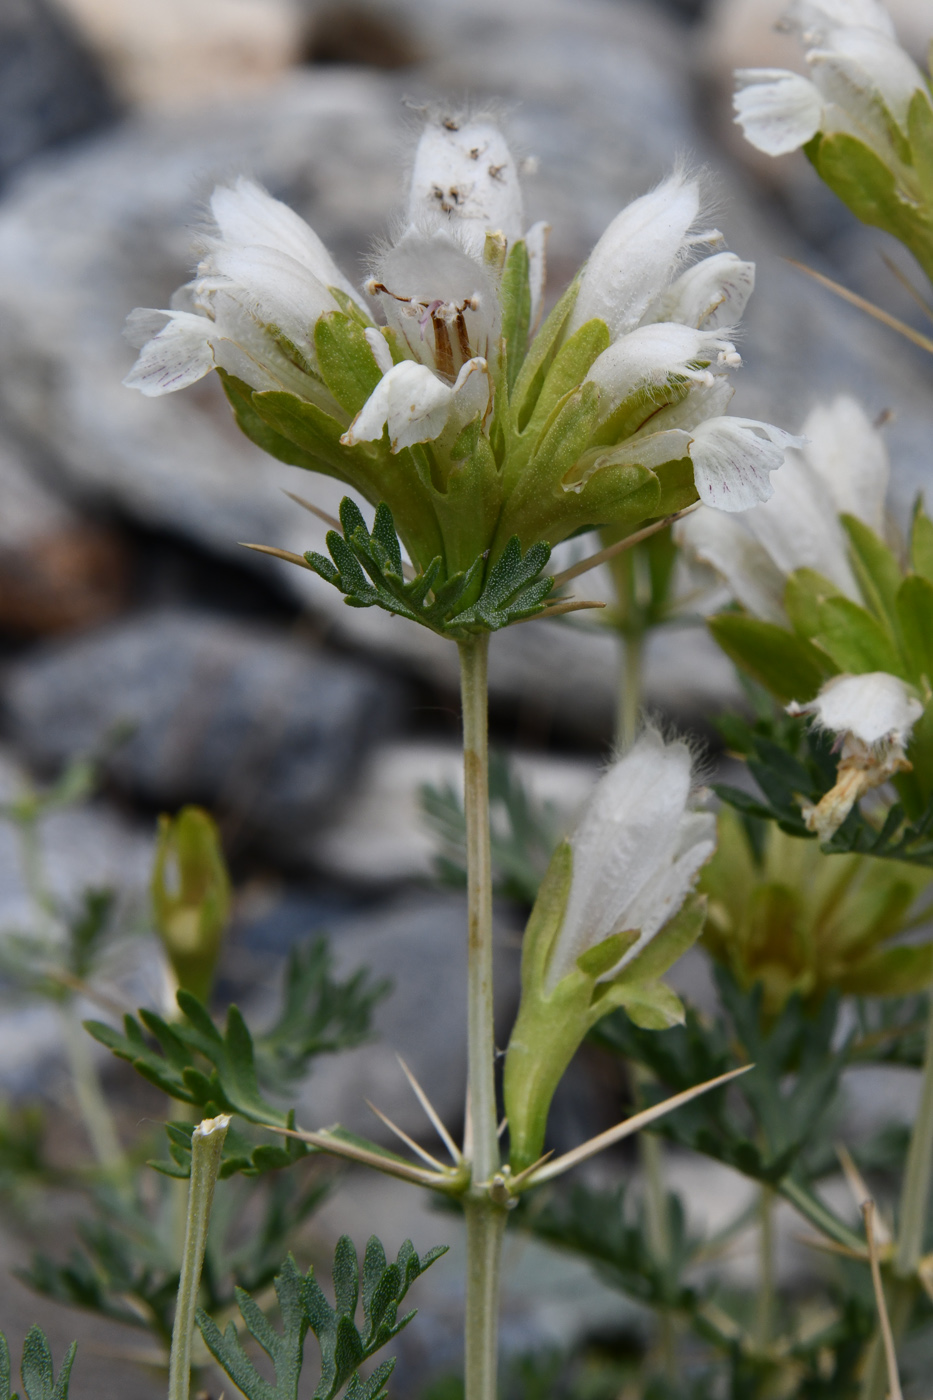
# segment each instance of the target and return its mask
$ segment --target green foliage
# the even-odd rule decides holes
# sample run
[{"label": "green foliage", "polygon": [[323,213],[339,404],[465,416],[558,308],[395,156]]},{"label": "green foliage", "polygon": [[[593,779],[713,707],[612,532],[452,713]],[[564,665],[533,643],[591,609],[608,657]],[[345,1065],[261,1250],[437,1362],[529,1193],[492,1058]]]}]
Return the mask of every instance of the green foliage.
[{"label": "green foliage", "polygon": [[[33,1326],[24,1340],[21,1365],[21,1374],[26,1400],[67,1400],[70,1376],[78,1344],[73,1341],[62,1363],[57,1380],[55,1376],[51,1351],[44,1333],[38,1326]],[[19,1400],[19,1395],[11,1391],[12,1372],[8,1345],[5,1336],[0,1332],[0,1400]]]},{"label": "green foliage", "polygon": [[[515,766],[503,752],[491,751],[489,763],[490,835],[494,888],[498,894],[527,905],[533,904],[556,843],[558,831],[557,815],[551,804],[536,802],[524,785]],[[447,883],[466,886],[466,829],[462,795],[451,784],[440,788],[425,784],[420,791],[422,809],[440,845],[441,853],[436,859],[437,874]]]},{"label": "green foliage", "polygon": [[[781,830],[803,839],[817,839],[807,828],[801,814],[801,801],[816,804],[837,783],[832,735],[806,728],[799,720],[761,716],[752,724],[732,715],[718,725],[732,750],[742,755],[761,792],[760,798],[727,784],[714,784],[717,794],[747,818],[776,821]],[[822,849],[835,854],[853,852],[928,866],[933,865],[933,795],[915,818],[908,821],[904,804],[897,802],[886,813],[877,825],[856,807]]]},{"label": "green foliage", "polygon": [[553,578],[541,575],[551,553],[545,544],[536,544],[523,555],[517,537],[509,541],[498,560],[487,570],[485,557],[477,558],[469,568],[442,582],[442,561],[440,555],[412,579],[405,579],[400,543],[390,509],[384,502],[378,506],[371,535],[357,506],[345,497],[339,509],[343,533],[328,531],[327,543],[331,559],[310,550],[305,556],[308,565],[326,581],[341,590],[348,605],[359,607],[379,606],[389,612],[419,623],[444,636],[459,639],[475,633],[490,632],[544,611],[544,601],[553,587]]},{"label": "green foliage", "polygon": [[[296,1400],[307,1330],[313,1330],[321,1351],[321,1373],[313,1400],[333,1400],[346,1385],[345,1400],[382,1400],[394,1360],[385,1361],[364,1381],[357,1375],[359,1367],[397,1335],[413,1319],[414,1311],[398,1318],[398,1308],[414,1281],[446,1251],[446,1246],[436,1247],[420,1259],[409,1240],[402,1245],[395,1263],[388,1263],[382,1244],[374,1236],[368,1242],[363,1261],[362,1282],[355,1248],[347,1236],[341,1237],[336,1248],[333,1269],[334,1306],[329,1303],[310,1269],[303,1277],[290,1254],[274,1282],[284,1331],[277,1333],[248,1292],[237,1289],[237,1302],[248,1331],[270,1358],[275,1368],[275,1385],[261,1376],[244,1350],[232,1321],[223,1334],[205,1311],[199,1309],[198,1324],[209,1351],[248,1400]],[[355,1320],[362,1292],[363,1327]]]},{"label": "green foliage", "polygon": [[[251,1123],[294,1127],[294,1115],[278,1108],[268,1095],[287,1091],[318,1054],[359,1044],[368,1034],[372,1005],[388,991],[385,983],[373,983],[360,971],[341,984],[333,980],[327,945],[317,942],[293,954],[286,969],[282,1012],[268,1031],[255,1040],[236,1006],[229,1006],[224,1033],[220,1033],[203,1004],[189,992],[179,991],[177,1000],[182,1017],[170,1023],[149,1009],[124,1018],[123,1033],[97,1020],[85,1024],[92,1035],[170,1097],[198,1108],[200,1118],[230,1112]],[[307,1154],[307,1147],[294,1139],[253,1145],[239,1132],[227,1132],[221,1178],[238,1171],[253,1174],[285,1166]],[[194,1125],[189,1121],[167,1125],[172,1162],[152,1163],[167,1174],[188,1177],[190,1165],[190,1137]]]}]

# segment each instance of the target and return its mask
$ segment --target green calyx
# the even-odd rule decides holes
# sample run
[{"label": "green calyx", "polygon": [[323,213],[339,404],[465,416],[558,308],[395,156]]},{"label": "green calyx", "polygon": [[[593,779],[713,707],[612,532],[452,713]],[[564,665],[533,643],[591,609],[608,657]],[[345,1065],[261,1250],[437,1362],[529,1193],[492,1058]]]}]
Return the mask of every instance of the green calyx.
[{"label": "green calyx", "polygon": [[550,1105],[558,1085],[583,1039],[602,1017],[620,1006],[640,1028],[659,1030],[684,1021],[683,1006],[675,993],[660,978],[700,935],[705,917],[705,900],[691,895],[677,914],[615,976],[606,977],[638,940],[638,931],[618,931],[587,950],[577,959],[575,968],[550,987],[548,973],[560,935],[573,875],[573,851],[566,841],[555,852],[530,916],[523,940],[521,1002],[505,1059],[504,1086],[505,1111],[509,1124],[511,1171],[516,1174],[533,1165],[542,1155]]},{"label": "green calyx", "polygon": [[217,829],[210,815],[198,807],[188,806],[174,818],[164,815],[160,819],[151,886],[153,920],[180,989],[206,1001],[210,992],[223,937],[230,915],[231,886]]},{"label": "green calyx", "polygon": [[[400,577],[391,554],[377,561],[378,580],[372,578],[357,522],[339,560],[318,570],[329,578],[334,569],[349,585],[343,590],[354,605],[381,605],[451,636],[504,625],[529,614],[496,597],[475,611],[501,562],[510,578],[519,562],[587,527],[607,526],[628,533],[697,499],[690,460],[643,467],[629,448],[622,460],[612,455],[663,403],[683,396],[675,382],[635,405],[622,421],[600,421],[599,389],[586,376],[611,341],[604,321],[594,318],[568,336],[565,330],[578,293],[574,282],[537,332],[533,334],[529,258],[526,244],[491,240],[486,263],[498,281],[501,322],[498,343],[487,359],[492,398],[487,410],[465,425],[455,418],[431,439],[392,452],[388,429],[379,441],[340,442],[384,378],[369,338],[377,330],[349,298],[334,294],[341,308],[323,315],[314,327],[314,370],[307,369],[308,397],[285,391],[257,390],[222,370],[218,371],[240,428],[262,450],[289,464],[336,478],[373,506],[387,506],[397,537],[413,565],[417,579],[392,583],[385,569]],[[411,354],[389,328],[379,328],[395,366]],[[351,561],[371,576],[365,587]],[[384,547],[382,524],[371,535]]]}]

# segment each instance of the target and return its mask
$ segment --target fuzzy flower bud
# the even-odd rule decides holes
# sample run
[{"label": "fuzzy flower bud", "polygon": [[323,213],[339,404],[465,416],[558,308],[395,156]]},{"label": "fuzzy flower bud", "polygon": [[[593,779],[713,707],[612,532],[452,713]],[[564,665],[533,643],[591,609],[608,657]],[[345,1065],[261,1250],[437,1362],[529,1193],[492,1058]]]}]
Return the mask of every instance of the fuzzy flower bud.
[{"label": "fuzzy flower bud", "polygon": [[657,1030],[682,1020],[684,1010],[675,994],[659,979],[699,934],[703,919],[703,904],[688,898],[700,869],[715,849],[715,818],[692,807],[692,757],[684,742],[666,743],[658,733],[649,729],[597,785],[571,837],[556,851],[528,924],[523,945],[521,1004],[506,1058],[505,1098],[510,1127],[512,1169],[523,1169],[540,1155],[550,1101],[559,1081],[587,1031],[607,1012],[622,1005],[637,1024]]}]

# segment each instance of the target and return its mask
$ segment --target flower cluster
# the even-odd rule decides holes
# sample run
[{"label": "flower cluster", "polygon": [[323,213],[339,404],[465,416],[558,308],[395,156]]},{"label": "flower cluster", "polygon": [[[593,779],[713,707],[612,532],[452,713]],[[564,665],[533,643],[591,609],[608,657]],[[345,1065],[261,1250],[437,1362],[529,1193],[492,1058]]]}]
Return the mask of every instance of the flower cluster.
[{"label": "flower cluster", "polygon": [[649,728],[599,782],[569,839],[558,847],[542,886],[523,939],[521,1003],[506,1057],[504,1088],[513,1170],[524,1170],[540,1155],[549,1106],[558,1083],[585,1034],[606,1012],[621,1005],[636,1024],[658,1030],[683,1020],[683,1009],[675,993],[659,979],[700,934],[704,914],[702,902],[688,897],[702,866],[714,851],[716,824],[712,814],[695,809],[691,753],[683,741],[667,743]]},{"label": "flower cluster", "polygon": [[[842,397],[813,411],[804,423],[805,446],[789,453],[770,501],[744,514],[727,517],[702,509],[674,527],[687,550],[721,574],[744,613],[722,613],[710,623],[720,643],[735,660],[785,702],[792,714],[812,714],[819,726],[837,735],[840,757],[836,784],[818,803],[803,806],[805,823],[825,841],[833,836],[861,796],[899,774],[913,774],[908,800],[920,811],[933,793],[933,759],[927,736],[933,728],[933,632],[933,553],[928,545],[932,527],[919,505],[915,515],[907,569],[887,541],[884,502],[890,468],[881,435],[855,401]],[[906,750],[919,723],[918,740],[910,760]]]},{"label": "flower cluster", "polygon": [[929,163],[933,139],[933,98],[925,75],[898,44],[890,17],[879,0],[794,0],[785,22],[802,36],[811,77],[776,69],[739,70],[735,101],[736,119],[750,143],[772,157],[803,147],[824,180],[864,222],[886,228],[906,244],[933,278],[933,169]]},{"label": "flower cluster", "polygon": [[295,213],[246,179],[215,191],[196,275],[165,311],[136,310],[128,330],[141,352],[125,383],[151,396],[172,392],[218,369],[243,430],[264,449],[290,463],[336,476],[374,505],[386,502],[409,556],[419,570],[440,559],[440,582],[486,556],[491,567],[516,535],[524,550],[541,541],[552,545],[585,526],[612,525],[628,529],[701,499],[726,511],[743,510],[770,495],[770,477],[793,438],[769,424],[723,415],[732,393],[727,376],[740,362],[731,336],[753,286],[754,266],[714,247],[722,235],[702,225],[698,182],[677,172],[617,216],[595,247],[586,266],[542,326],[546,225],[525,229],[517,164],[491,119],[429,117],[416,152],[402,233],[373,257],[372,274],[360,292],[343,276],[316,235]]}]

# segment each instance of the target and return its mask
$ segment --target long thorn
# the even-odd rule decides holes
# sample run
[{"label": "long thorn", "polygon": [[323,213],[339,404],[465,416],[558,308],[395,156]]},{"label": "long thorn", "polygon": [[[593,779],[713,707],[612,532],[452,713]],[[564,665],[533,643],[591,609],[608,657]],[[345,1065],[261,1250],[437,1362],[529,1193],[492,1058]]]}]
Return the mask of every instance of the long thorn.
[{"label": "long thorn", "polygon": [[546,1162],[553,1157],[553,1149],[546,1152],[535,1162],[514,1177],[509,1182],[509,1186],[511,1190],[520,1189],[534,1172]]},{"label": "long thorn", "polygon": [[806,265],[794,259],[786,259],[790,264],[853,305],[926,351],[933,353],[933,339],[925,336],[894,316],[836,282]]},{"label": "long thorn", "polygon": [[675,1095],[650,1108],[639,1113],[593,1138],[534,1172],[526,1184],[536,1185],[560,1175],[575,1166],[627,1137],[679,1107],[711,1089],[718,1087],[751,1070],[754,1066],[749,1064],[730,1071],[711,1080]]},{"label": "long thorn", "polygon": [[603,549],[555,575],[555,587],[559,588],[571,580],[613,558],[696,510],[701,503],[698,501],[680,511],[666,517]]},{"label": "long thorn", "polygon": [[447,1174],[418,1168],[403,1161],[334,1137],[326,1132],[312,1132],[288,1129],[277,1125],[264,1123],[259,1125],[272,1132],[308,1143],[329,1154],[339,1156],[376,1168],[384,1173],[418,1184],[441,1190],[447,1189]]},{"label": "long thorn", "polygon": [[[871,1193],[850,1153],[844,1144],[838,1143],[835,1149],[856,1208],[861,1209],[863,1202],[871,1198]],[[880,1245],[884,1247],[892,1243],[891,1233],[879,1214],[875,1216],[875,1237]]]},{"label": "long thorn", "polygon": [[446,1170],[442,1163],[418,1144],[406,1133],[401,1129],[369,1100],[365,1098],[366,1105],[397,1137],[426,1162],[438,1171]]},{"label": "long thorn", "polygon": [[863,1216],[870,1261],[872,1280],[878,1313],[888,1375],[889,1395],[887,1400],[902,1400],[902,1393],[900,1384],[894,1340],[888,1315],[881,1276],[878,1250],[874,1235],[875,1202],[869,1198],[862,1203],[861,1208]]},{"label": "long thorn", "polygon": [[933,310],[919,291],[912,283],[907,276],[887,254],[882,254],[882,258],[887,267],[929,319],[933,320]]},{"label": "long thorn", "polygon": [[511,626],[524,622],[534,621],[582,610],[602,609],[607,606],[605,602],[585,600],[576,601],[571,598],[545,607],[541,612],[517,619]]},{"label": "long thorn", "polygon": [[411,1070],[401,1056],[397,1056],[398,1061],[415,1095],[448,1151],[457,1167],[461,1164],[463,1157],[424,1090]]},{"label": "long thorn", "polygon": [[271,556],[313,571],[303,556],[276,547],[244,542],[238,542],[242,547]]}]

